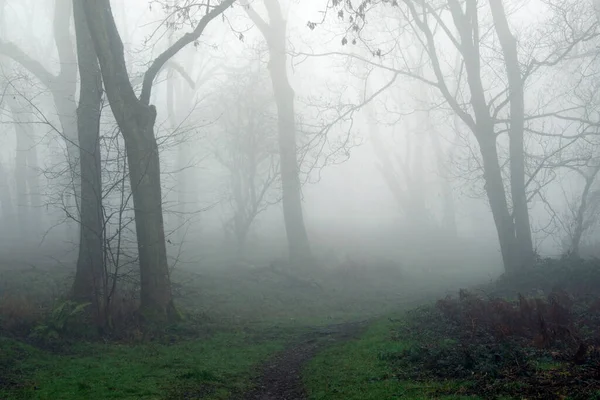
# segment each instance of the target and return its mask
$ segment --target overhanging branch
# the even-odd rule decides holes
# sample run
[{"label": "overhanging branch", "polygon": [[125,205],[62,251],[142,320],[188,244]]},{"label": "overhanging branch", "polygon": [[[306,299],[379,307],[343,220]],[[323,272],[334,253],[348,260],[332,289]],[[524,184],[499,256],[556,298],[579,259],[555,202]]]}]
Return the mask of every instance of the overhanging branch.
[{"label": "overhanging branch", "polygon": [[142,89],[140,97],[140,101],[144,104],[148,105],[150,101],[150,97],[153,83],[155,78],[167,61],[177,54],[182,48],[198,39],[208,24],[212,20],[222,13],[233,4],[237,0],[225,0],[209,12],[200,20],[194,31],[185,34],[166,50],[156,58],[146,72],[144,76]]}]

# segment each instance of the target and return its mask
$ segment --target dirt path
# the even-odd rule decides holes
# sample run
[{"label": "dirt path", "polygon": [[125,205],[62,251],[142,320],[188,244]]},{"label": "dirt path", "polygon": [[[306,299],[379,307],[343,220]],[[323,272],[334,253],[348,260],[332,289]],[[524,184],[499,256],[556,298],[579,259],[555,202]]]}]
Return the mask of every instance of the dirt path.
[{"label": "dirt path", "polygon": [[332,325],[324,327],[311,329],[310,332],[304,334],[286,349],[269,360],[262,368],[262,372],[256,383],[256,388],[242,396],[242,400],[303,400],[307,398],[305,390],[303,386],[301,373],[304,366],[317,352],[327,346],[337,342],[350,339],[359,335],[370,321],[355,322]]}]

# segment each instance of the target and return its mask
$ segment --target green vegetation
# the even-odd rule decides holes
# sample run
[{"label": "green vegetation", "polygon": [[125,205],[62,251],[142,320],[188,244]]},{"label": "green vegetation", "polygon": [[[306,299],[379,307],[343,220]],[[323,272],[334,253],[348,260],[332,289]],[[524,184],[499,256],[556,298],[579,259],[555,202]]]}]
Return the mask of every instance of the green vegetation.
[{"label": "green vegetation", "polygon": [[64,349],[58,353],[39,349],[14,340],[0,338],[0,398],[8,400],[13,399],[180,399],[184,398],[229,399],[232,393],[241,392],[249,386],[255,365],[282,348],[283,343],[277,340],[257,341],[255,336],[239,333],[219,333],[205,339],[168,344],[150,343],[136,345],[81,343]]},{"label": "green vegetation", "polygon": [[[462,398],[527,399],[600,399],[600,385],[597,380],[600,352],[598,348],[600,327],[600,300],[597,293],[599,276],[589,263],[579,263],[568,268],[565,263],[546,264],[546,277],[536,281],[536,285],[526,285],[527,279],[518,278],[519,285],[505,279],[476,290],[460,290],[457,296],[448,296],[431,305],[414,309],[395,318],[382,319],[371,327],[361,338],[331,347],[314,358],[306,368],[305,380],[311,399],[457,399]],[[531,270],[532,275],[540,272],[536,269]]]},{"label": "green vegetation", "polygon": [[[532,286],[524,276],[518,279],[521,285],[505,280],[437,300],[435,304],[414,308],[414,302],[426,302],[425,295],[416,296],[417,285],[407,282],[380,278],[364,276],[353,279],[322,275],[315,278],[293,277],[274,271],[221,272],[181,275],[177,291],[178,302],[186,314],[185,320],[160,331],[143,333],[133,325],[118,330],[92,335],[78,333],[80,306],[41,296],[42,291],[6,292],[0,300],[0,399],[228,399],[246,393],[252,387],[262,387],[262,383],[303,373],[303,382],[310,399],[475,399],[482,398],[515,399],[526,395],[528,399],[598,399],[597,365],[599,360],[600,300],[596,294],[600,279],[593,264],[575,264],[565,273],[565,263],[544,266],[546,274]],[[378,315],[370,324],[337,324]],[[28,293],[37,294],[38,298],[27,298]],[[413,309],[399,314],[398,308]],[[38,304],[48,304],[41,312]],[[279,357],[271,357],[286,349]],[[256,381],[261,375],[266,381]]]},{"label": "green vegetation", "polygon": [[[277,271],[267,270],[206,271],[197,273],[180,270],[175,273],[175,292],[177,304],[185,312],[186,320],[156,335],[143,335],[136,326],[125,323],[130,319],[126,313],[114,330],[93,336],[82,327],[78,317],[83,307],[52,297],[51,286],[61,287],[61,280],[69,280],[57,267],[52,276],[45,276],[45,270],[3,271],[0,287],[5,288],[0,300],[0,399],[179,399],[184,398],[225,399],[245,391],[260,372],[260,364],[314,327],[363,318],[378,311],[388,312],[416,296],[405,290],[407,282],[397,279],[387,279],[388,287],[383,287],[380,276],[339,277],[334,274],[322,274],[316,277],[292,277]],[[124,312],[135,308],[125,303]]]},{"label": "green vegetation", "polygon": [[[415,338],[400,339],[394,335],[398,326],[411,324],[408,320],[399,321],[388,319],[374,323],[361,338],[333,346],[317,355],[309,364],[305,371],[305,380],[310,399],[347,400],[373,400],[403,398],[410,399],[428,399],[432,398],[453,399],[477,398],[460,394],[467,385],[455,380],[414,382],[399,379],[393,366],[389,361],[390,356],[409,350],[414,343]],[[455,394],[438,395],[441,393],[453,393]]]}]

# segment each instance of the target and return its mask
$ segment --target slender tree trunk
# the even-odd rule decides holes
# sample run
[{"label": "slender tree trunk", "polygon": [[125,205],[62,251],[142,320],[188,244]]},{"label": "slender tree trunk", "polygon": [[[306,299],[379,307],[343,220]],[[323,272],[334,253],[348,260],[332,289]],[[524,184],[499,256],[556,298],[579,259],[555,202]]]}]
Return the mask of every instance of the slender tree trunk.
[{"label": "slender tree trunk", "polygon": [[36,228],[36,235],[41,232],[40,227],[44,226],[42,214],[42,195],[40,181],[40,175],[37,148],[37,145],[35,141],[35,131],[32,126],[28,133],[25,144],[27,157],[26,155],[27,168],[26,172],[29,201],[31,208],[30,212]]},{"label": "slender tree trunk", "polygon": [[524,121],[524,93],[523,82],[518,57],[517,42],[510,30],[502,0],[489,0],[495,27],[502,49],[507,73],[510,104],[510,131],[509,136],[510,140],[509,151],[510,155],[511,187],[515,233],[519,251],[520,262],[524,267],[533,263],[534,255],[525,184]]},{"label": "slender tree trunk", "polygon": [[311,251],[303,215],[301,187],[297,153],[294,101],[295,95],[287,77],[286,24],[278,0],[265,0],[265,4],[269,17],[269,25],[248,6],[247,11],[254,23],[258,26],[269,46],[270,56],[268,67],[270,72],[278,113],[279,146],[282,187],[282,201],[284,218],[289,250],[290,261],[296,265],[304,263],[312,258]]},{"label": "slender tree trunk", "polygon": [[26,144],[28,132],[25,124],[27,123],[23,115],[24,111],[15,98],[8,96],[7,101],[13,117],[16,140],[15,168],[14,173],[16,193],[16,219],[18,222],[18,232],[21,241],[26,241],[30,239],[29,229],[32,225],[32,221],[30,220],[29,205],[27,189],[27,149]]},{"label": "slender tree trunk", "polygon": [[578,257],[580,253],[580,247],[581,239],[583,235],[584,231],[584,217],[587,206],[587,197],[593,180],[587,180],[583,191],[580,205],[578,209],[575,223],[575,227],[572,238],[570,251],[572,255]]},{"label": "slender tree trunk", "polygon": [[[17,227],[15,208],[13,204],[13,199],[11,195],[11,189],[8,182],[6,172],[1,162],[0,165],[0,210],[2,214],[2,226],[1,224],[2,233],[12,239],[14,239],[14,235],[11,234]],[[9,244],[13,244],[11,239]]]},{"label": "slender tree trunk", "polygon": [[294,92],[287,81],[286,72],[285,55],[272,53],[272,58],[269,65],[273,82],[278,111],[279,146],[282,187],[282,202],[291,262],[299,262],[311,257],[311,252],[303,216],[301,192],[297,155],[295,131]]},{"label": "slender tree trunk", "polygon": [[[176,176],[177,228],[177,237],[179,241],[183,241],[185,232],[184,226],[188,217],[187,212],[187,205],[191,202],[189,194],[188,181],[189,179],[188,164],[190,160],[190,144],[182,138],[178,142],[176,164],[177,172]],[[188,88],[188,84],[181,82],[173,76],[167,81],[167,103],[169,120],[173,133],[182,124],[185,117],[185,113],[189,111],[193,95]]]},{"label": "slender tree trunk", "polygon": [[442,225],[444,229],[451,237],[458,237],[456,217],[456,212],[452,187],[448,176],[445,155],[440,142],[439,135],[433,132],[430,135],[436,157],[437,167],[441,183],[443,208],[442,209]]},{"label": "slender tree trunk", "polygon": [[588,199],[591,189],[596,177],[600,171],[600,166],[593,167],[592,173],[588,175],[584,175],[585,181],[584,191],[582,192],[580,204],[577,210],[575,221],[575,226],[571,240],[570,253],[575,256],[579,256],[581,239],[587,227],[585,221],[585,214],[588,210]]},{"label": "slender tree trunk", "polygon": [[67,155],[67,161],[69,165],[69,174],[64,177],[65,191],[64,205],[68,214],[72,215],[76,219],[68,218],[65,226],[66,232],[74,243],[79,240],[77,227],[75,221],[80,219],[80,213],[79,206],[81,178],[78,174],[79,170],[79,156],[77,122],[77,104],[75,99],[77,83],[77,59],[70,29],[70,23],[73,13],[73,7],[72,0],[56,0],[53,24],[53,33],[60,64],[60,73],[51,79],[48,86],[51,92],[62,129],[62,134],[66,143]]},{"label": "slender tree trunk", "polygon": [[81,181],[80,222],[80,242],[76,273],[73,288],[73,297],[79,301],[90,301],[98,313],[102,312],[105,283],[104,249],[103,240],[102,183],[100,145],[99,141],[102,91],[102,85],[100,69],[81,2],[74,0],[73,7],[77,45],[77,51],[80,76],[80,96],[77,111],[77,122],[79,145],[79,160]]}]

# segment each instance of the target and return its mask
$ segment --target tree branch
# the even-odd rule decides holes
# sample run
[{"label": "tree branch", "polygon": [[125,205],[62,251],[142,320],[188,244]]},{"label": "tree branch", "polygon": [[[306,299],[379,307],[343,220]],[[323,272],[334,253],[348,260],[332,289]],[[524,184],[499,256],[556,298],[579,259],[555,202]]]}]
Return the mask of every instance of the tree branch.
[{"label": "tree branch", "polygon": [[155,78],[166,62],[178,53],[182,48],[198,39],[208,24],[212,20],[222,13],[233,4],[237,0],[225,0],[209,12],[200,20],[194,31],[185,34],[166,50],[155,59],[144,75],[143,83],[140,100],[143,104],[148,105],[150,101],[150,97],[153,83]]},{"label": "tree branch", "polygon": [[54,84],[56,77],[43,67],[43,65],[28,55],[13,43],[0,41],[0,53],[14,60],[38,78],[43,84],[49,88]]}]

